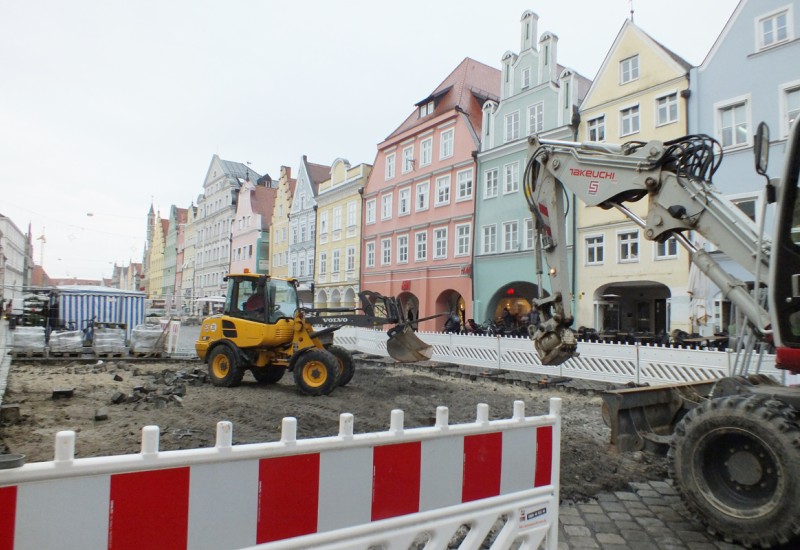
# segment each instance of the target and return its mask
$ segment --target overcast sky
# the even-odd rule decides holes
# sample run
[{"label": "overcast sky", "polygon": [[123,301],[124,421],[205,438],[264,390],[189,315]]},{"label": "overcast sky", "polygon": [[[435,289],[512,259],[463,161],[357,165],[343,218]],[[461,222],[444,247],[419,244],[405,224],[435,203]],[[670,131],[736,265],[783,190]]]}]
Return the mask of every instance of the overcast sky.
[{"label": "overcast sky", "polygon": [[[0,211],[25,232],[31,222],[37,264],[42,259],[50,277],[110,278],[113,263],[140,262],[150,202],[167,218],[171,203],[184,208],[197,199],[213,153],[232,161],[249,162],[256,172],[277,177],[281,164],[296,168],[303,153],[313,162],[327,165],[340,156],[355,164],[374,161],[377,143],[390,134],[465,56],[498,68],[503,52],[519,50],[519,17],[528,8],[539,14],[539,34],[547,30],[557,34],[559,62],[592,79],[631,9],[630,0],[407,0],[389,3],[376,0],[259,1],[79,0],[4,1],[0,18]],[[736,6],[738,0],[634,0],[636,25],[694,65],[700,64]]]}]

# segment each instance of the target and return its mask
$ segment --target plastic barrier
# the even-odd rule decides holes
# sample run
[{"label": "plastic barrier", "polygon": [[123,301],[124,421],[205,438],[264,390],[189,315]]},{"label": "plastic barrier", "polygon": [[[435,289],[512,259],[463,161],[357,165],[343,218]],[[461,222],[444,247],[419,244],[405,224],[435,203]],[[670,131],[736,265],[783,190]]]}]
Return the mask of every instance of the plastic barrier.
[{"label": "plastic barrier", "polygon": [[461,548],[478,548],[499,519],[503,524],[494,537],[494,548],[506,548],[516,540],[519,548],[557,547],[561,399],[553,398],[547,416],[525,417],[524,402],[515,402],[511,419],[488,421],[488,405],[480,404],[475,423],[449,425],[447,407],[437,407],[435,426],[404,430],[402,410],[392,411],[389,431],[354,435],[352,414],[341,414],[339,436],[297,441],[295,418],[284,418],[280,442],[232,446],[232,424],[218,422],[215,448],[158,452],[159,427],[143,427],[141,454],[74,459],[75,432],[59,432],[56,437],[54,461],[30,464],[11,470],[0,470],[0,550],[39,548],[80,549],[230,549],[247,547],[272,548],[362,548],[378,543],[389,549],[422,538],[432,542],[427,548],[445,548],[452,535],[463,523],[471,527]]}]

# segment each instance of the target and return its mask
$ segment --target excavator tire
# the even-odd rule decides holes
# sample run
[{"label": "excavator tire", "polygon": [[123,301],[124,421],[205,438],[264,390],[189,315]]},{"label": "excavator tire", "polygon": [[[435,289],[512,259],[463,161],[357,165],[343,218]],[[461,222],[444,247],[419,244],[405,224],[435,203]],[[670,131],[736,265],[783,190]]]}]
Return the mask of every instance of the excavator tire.
[{"label": "excavator tire", "polygon": [[295,382],[303,393],[314,396],[326,395],[332,392],[337,385],[339,362],[333,354],[323,349],[312,349],[304,352],[295,362],[293,370]]},{"label": "excavator tire", "polygon": [[266,385],[278,383],[282,378],[286,370],[286,367],[277,367],[268,366],[264,367],[253,367],[250,369],[258,384]]},{"label": "excavator tire", "polygon": [[337,345],[329,345],[325,349],[337,358],[339,364],[337,384],[339,386],[345,386],[352,380],[355,370],[355,363],[351,353],[346,349]]},{"label": "excavator tire", "polygon": [[208,370],[210,379],[213,385],[224,387],[234,387],[240,385],[245,371],[238,365],[238,358],[236,352],[227,345],[219,345],[211,351],[208,361]]},{"label": "excavator tire", "polygon": [[800,534],[800,434],[794,409],[783,402],[764,395],[738,395],[709,400],[689,412],[676,427],[669,454],[671,475],[688,510],[714,534],[722,536],[726,541],[751,546],[769,547],[789,542]]}]

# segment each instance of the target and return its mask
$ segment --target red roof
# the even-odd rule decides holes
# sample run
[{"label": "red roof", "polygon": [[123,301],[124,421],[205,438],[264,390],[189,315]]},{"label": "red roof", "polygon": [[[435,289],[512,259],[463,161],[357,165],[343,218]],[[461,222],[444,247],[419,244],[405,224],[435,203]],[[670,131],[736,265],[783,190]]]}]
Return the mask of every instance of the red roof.
[{"label": "red roof", "polygon": [[[499,100],[501,81],[501,71],[470,58],[465,58],[429,96],[416,104],[423,104],[432,99],[436,100],[434,114],[438,115],[455,108],[459,108],[468,113],[474,118],[473,126],[480,127],[481,116],[480,109],[483,103],[487,99]],[[385,139],[387,140],[429,120],[430,117],[419,117],[419,110],[415,109],[403,123]]]},{"label": "red roof", "polygon": [[250,200],[253,212],[261,215],[261,230],[268,230],[270,225],[277,195],[277,189],[263,186],[258,186],[251,190]]}]

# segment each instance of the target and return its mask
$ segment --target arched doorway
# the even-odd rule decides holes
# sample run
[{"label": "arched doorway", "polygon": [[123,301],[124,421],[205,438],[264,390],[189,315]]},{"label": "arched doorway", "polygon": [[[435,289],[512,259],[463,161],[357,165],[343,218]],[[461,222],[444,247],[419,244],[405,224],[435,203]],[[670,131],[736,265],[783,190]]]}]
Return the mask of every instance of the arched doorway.
[{"label": "arched doorway", "polygon": [[353,288],[348,287],[345,291],[344,294],[343,307],[356,307],[361,305],[356,303],[356,294]]},{"label": "arched doorway", "polygon": [[502,318],[503,312],[507,307],[512,317],[520,320],[526,317],[531,308],[531,301],[538,297],[544,297],[550,295],[546,291],[538,292],[538,288],[535,284],[525,281],[516,281],[505,285],[499,288],[491,298],[487,306],[487,320],[493,320],[498,321]]},{"label": "arched doorway", "polygon": [[657,335],[670,332],[670,289],[664,284],[652,281],[625,281],[602,286],[594,292],[594,326],[600,333],[619,332],[631,332]]},{"label": "arched doorway", "polygon": [[330,303],[329,307],[341,307],[341,297],[340,293],[338,289],[333,289],[331,292]]},{"label": "arched doorway", "polygon": [[320,290],[316,293],[315,302],[315,307],[319,308],[323,308],[328,307],[327,302],[327,294],[324,290]]},{"label": "arched doorway", "polygon": [[419,300],[417,296],[409,292],[402,292],[398,297],[399,304],[406,319],[411,320],[419,318]]},{"label": "arched doorway", "polygon": [[[436,301],[436,313],[447,313],[456,312],[460,319],[462,326],[466,323],[466,304],[462,295],[456,291],[451,289],[445,291],[440,294]],[[436,319],[436,330],[440,331],[444,329],[444,325],[448,316],[442,316]]]}]

